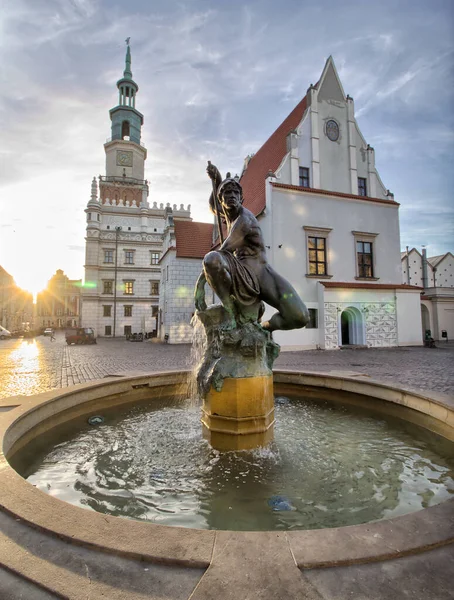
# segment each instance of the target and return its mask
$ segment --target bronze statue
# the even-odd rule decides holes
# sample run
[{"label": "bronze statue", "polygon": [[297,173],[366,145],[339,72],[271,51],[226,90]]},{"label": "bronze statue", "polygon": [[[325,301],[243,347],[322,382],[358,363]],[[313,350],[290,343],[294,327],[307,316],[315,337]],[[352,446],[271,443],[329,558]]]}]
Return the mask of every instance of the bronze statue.
[{"label": "bronze statue", "polygon": [[274,270],[267,262],[264,241],[258,221],[251,211],[242,206],[243,201],[242,188],[238,181],[227,174],[227,178],[223,181],[218,169],[209,163],[207,172],[213,183],[213,192],[210,197],[210,208],[218,217],[218,224],[223,219],[227,228],[227,236],[218,250],[209,252],[203,259],[203,270],[197,282],[195,290],[195,306],[198,311],[206,311],[205,292],[204,288],[206,281],[219,298],[229,317],[222,327],[227,330],[234,329],[238,324],[250,321],[260,321],[264,311],[263,301],[278,310],[269,320],[261,324],[262,328],[269,331],[303,328],[309,320],[308,310],[291,284]]}]

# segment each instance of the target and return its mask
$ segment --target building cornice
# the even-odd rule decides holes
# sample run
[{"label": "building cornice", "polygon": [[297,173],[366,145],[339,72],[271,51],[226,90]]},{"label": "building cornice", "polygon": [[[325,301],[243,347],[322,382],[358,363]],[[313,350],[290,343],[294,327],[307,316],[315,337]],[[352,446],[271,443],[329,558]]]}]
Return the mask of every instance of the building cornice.
[{"label": "building cornice", "polygon": [[291,191],[295,191],[301,194],[305,194],[307,193],[328,196],[345,198],[355,200],[378,203],[398,208],[400,204],[393,200],[389,200],[349,194],[338,192],[298,186],[274,182],[270,182],[274,188],[283,189]]},{"label": "building cornice", "polygon": [[420,291],[425,288],[417,286],[412,286],[405,284],[382,283],[350,282],[343,282],[321,281],[320,283],[324,286],[328,288],[353,289],[370,289],[393,290],[400,289],[408,291]]}]

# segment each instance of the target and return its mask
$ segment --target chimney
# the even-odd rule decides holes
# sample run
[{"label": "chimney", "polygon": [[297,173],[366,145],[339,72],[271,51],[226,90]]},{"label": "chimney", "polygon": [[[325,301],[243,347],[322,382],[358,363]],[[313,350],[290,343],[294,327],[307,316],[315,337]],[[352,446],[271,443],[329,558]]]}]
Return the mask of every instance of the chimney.
[{"label": "chimney", "polygon": [[422,264],[423,282],[423,286],[425,289],[428,288],[427,264],[427,260],[426,249],[424,246],[422,249]]}]

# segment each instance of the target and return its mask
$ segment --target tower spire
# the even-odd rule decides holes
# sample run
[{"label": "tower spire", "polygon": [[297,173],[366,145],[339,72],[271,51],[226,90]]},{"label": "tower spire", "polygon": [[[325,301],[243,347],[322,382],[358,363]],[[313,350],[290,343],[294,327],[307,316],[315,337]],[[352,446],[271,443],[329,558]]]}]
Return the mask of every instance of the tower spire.
[{"label": "tower spire", "polygon": [[130,37],[129,37],[125,39],[127,46],[127,48],[125,62],[124,79],[128,79],[132,80],[131,62],[130,41]]}]

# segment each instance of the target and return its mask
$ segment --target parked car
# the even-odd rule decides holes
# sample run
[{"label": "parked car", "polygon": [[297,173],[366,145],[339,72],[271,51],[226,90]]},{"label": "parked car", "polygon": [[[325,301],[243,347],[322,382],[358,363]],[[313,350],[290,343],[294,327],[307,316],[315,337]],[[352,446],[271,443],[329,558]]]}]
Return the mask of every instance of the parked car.
[{"label": "parked car", "polygon": [[54,332],[53,329],[54,328],[49,327],[45,329],[43,333],[44,336],[52,336]]},{"label": "parked car", "polygon": [[4,328],[5,327],[0,326],[0,339],[2,340],[7,339],[12,337],[12,336],[11,332]]},{"label": "parked car", "polygon": [[94,332],[94,329],[90,328],[75,328],[77,329],[67,331],[65,337],[67,345],[74,344],[95,344],[97,343]]}]

